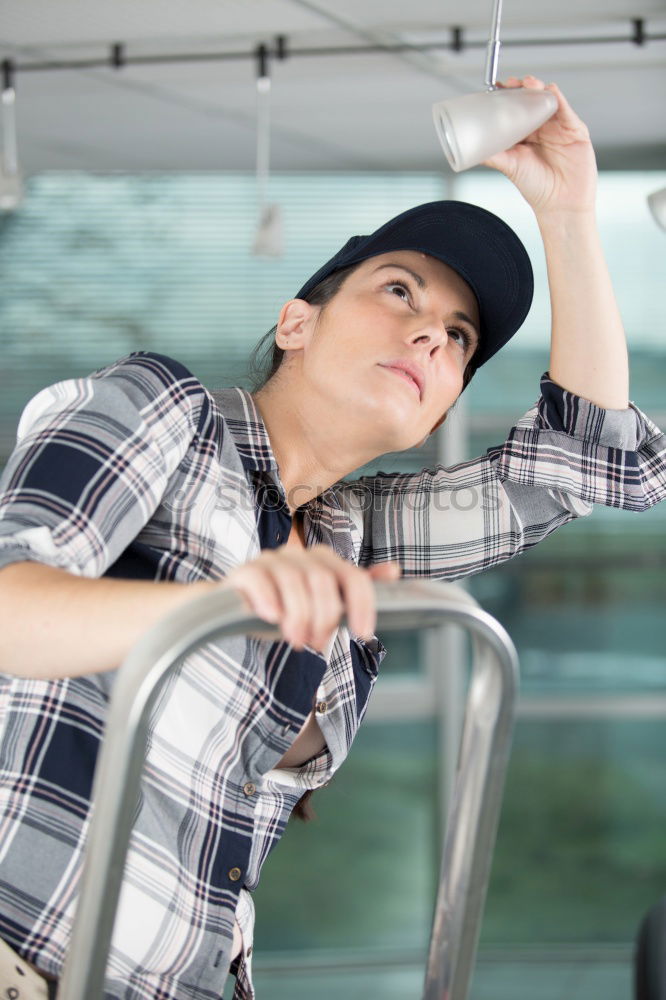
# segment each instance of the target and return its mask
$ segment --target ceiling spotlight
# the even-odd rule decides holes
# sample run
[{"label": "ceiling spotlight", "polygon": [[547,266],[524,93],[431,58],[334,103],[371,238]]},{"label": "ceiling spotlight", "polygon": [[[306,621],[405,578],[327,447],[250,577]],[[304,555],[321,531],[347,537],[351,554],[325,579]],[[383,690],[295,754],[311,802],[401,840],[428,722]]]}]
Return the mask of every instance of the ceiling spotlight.
[{"label": "ceiling spotlight", "polygon": [[262,207],[257,231],[253,243],[252,252],[253,256],[268,257],[279,257],[283,255],[284,249],[284,237],[281,207],[275,202]]},{"label": "ceiling spotlight", "polygon": [[494,0],[493,18],[487,53],[485,80],[486,90],[444,100],[433,105],[433,115],[437,133],[449,163],[454,171],[458,172],[477,165],[496,153],[506,150],[541,126],[557,110],[557,98],[549,91],[521,88],[498,88],[496,83],[500,46],[499,38],[502,0]]},{"label": "ceiling spotlight", "polygon": [[19,205],[23,197],[23,184],[18,163],[15,111],[15,91],[13,85],[13,65],[9,60],[5,60],[2,65],[4,81],[1,99],[2,125],[3,144],[0,156],[0,210],[11,211]]},{"label": "ceiling spotlight", "polygon": [[656,222],[662,229],[666,230],[666,187],[656,191],[649,195],[647,199],[650,210]]}]

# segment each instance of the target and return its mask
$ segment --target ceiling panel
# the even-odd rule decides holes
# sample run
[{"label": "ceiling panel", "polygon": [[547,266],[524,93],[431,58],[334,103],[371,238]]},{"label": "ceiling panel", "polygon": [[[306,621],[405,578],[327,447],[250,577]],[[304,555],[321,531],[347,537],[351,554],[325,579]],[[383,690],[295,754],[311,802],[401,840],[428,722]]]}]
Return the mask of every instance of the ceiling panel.
[{"label": "ceiling panel", "polygon": [[303,31],[321,26],[321,17],[288,0],[186,0],[98,0],[3,0],[0,32],[4,41],[16,45],[56,45],[68,48],[95,43],[103,44],[121,40],[132,42],[181,41],[253,35],[264,30],[269,33]]},{"label": "ceiling panel", "polygon": [[[482,88],[484,45],[491,0],[451,2],[375,0],[176,0],[2,0],[0,56],[16,59],[20,158],[27,174],[46,169],[139,170],[253,169],[255,153],[255,45],[284,32],[292,50],[314,47],[356,47],[377,38],[401,39],[414,43],[448,40],[451,24],[465,26],[464,38],[481,46],[456,53],[442,49],[427,52],[293,56],[284,62],[272,61],[272,161],[274,169],[447,169],[434,137],[429,106],[446,95]],[[666,40],[639,46],[625,42],[601,45],[575,44],[574,38],[627,35],[633,18],[645,17],[647,32],[666,35],[666,9],[662,0],[563,0],[555,6],[517,0],[505,5],[501,74],[531,72],[557,81],[591,128],[601,159],[612,151],[614,164],[666,166]],[[125,42],[127,54],[226,51],[247,52],[248,58],[226,61],[21,73],[21,65],[36,59],[107,58],[113,42]],[[512,46],[509,41],[552,37],[573,39],[570,45]]]},{"label": "ceiling panel", "polygon": [[[457,0],[410,0],[407,12],[403,0],[336,0],[335,4],[326,5],[339,16],[345,17],[365,26],[381,26],[398,29],[408,20],[415,24],[420,21],[428,26],[459,24],[487,29],[492,9],[492,0],[466,0],[463,4]],[[581,23],[593,24],[595,20],[621,20],[639,17],[664,16],[664,6],[661,0],[616,0],[560,0],[555,4],[525,0],[504,0],[502,17],[505,26],[555,24],[572,26]]]}]

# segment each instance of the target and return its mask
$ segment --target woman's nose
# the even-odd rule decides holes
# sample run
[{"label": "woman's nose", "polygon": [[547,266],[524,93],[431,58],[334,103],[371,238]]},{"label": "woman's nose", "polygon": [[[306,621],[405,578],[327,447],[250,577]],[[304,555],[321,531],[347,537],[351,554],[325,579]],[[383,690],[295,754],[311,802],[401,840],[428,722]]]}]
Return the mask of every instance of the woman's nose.
[{"label": "woman's nose", "polygon": [[442,325],[431,323],[420,325],[418,330],[413,331],[410,336],[411,343],[418,344],[428,344],[432,350],[442,345],[447,340],[447,333]]}]

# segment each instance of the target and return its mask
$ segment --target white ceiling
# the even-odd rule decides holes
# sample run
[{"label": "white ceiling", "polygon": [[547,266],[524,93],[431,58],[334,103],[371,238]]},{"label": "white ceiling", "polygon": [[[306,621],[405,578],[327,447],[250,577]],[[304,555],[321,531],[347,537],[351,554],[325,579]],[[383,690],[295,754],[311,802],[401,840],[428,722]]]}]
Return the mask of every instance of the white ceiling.
[{"label": "white ceiling", "polygon": [[[112,43],[125,43],[128,60],[141,55],[254,51],[257,44],[285,34],[290,49],[344,47],[400,41],[418,44],[449,40],[452,26],[462,26],[467,41],[485,42],[491,10],[490,0],[186,0],[0,0],[0,57],[15,60],[20,159],[27,174],[47,169],[144,170],[253,169],[255,154],[255,59],[170,64],[22,72],[21,65],[49,60],[107,59]],[[430,107],[437,98],[482,87],[485,55],[482,46],[458,53],[443,49],[418,52],[297,56],[272,62],[272,167],[283,170],[438,169],[445,166],[432,125]],[[561,0],[553,5],[526,0],[505,0],[500,77],[530,72],[557,81],[590,128],[603,166],[666,167],[666,40],[649,41],[641,47],[626,41],[595,45],[573,43],[573,38],[630,36],[634,19],[643,18],[647,35],[666,34],[666,0]],[[569,45],[512,46],[509,42],[521,39],[572,38]]]}]

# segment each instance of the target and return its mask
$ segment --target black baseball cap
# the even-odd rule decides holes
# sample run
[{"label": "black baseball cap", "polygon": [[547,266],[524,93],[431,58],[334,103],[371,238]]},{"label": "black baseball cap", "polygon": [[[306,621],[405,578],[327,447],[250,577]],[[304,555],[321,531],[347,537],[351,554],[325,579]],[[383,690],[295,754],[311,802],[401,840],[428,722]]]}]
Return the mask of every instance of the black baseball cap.
[{"label": "black baseball cap", "polygon": [[377,255],[396,250],[412,250],[426,253],[446,263],[464,279],[475,294],[479,306],[481,342],[474,360],[477,367],[483,364],[506,344],[521,326],[529,310],[533,294],[533,272],[526,250],[512,229],[493,213],[469,203],[448,200],[427,203],[403,212],[369,235],[351,237],[346,244],[303,285],[296,297],[306,299],[315,286],[334,272]]}]

